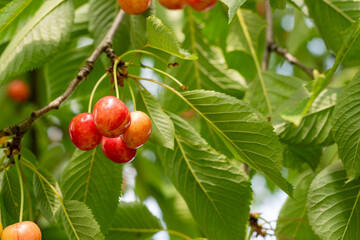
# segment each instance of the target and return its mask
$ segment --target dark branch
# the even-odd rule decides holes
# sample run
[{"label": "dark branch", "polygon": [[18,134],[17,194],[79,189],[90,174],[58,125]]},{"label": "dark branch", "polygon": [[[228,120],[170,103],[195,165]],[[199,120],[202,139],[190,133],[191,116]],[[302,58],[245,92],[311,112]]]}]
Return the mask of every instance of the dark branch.
[{"label": "dark branch", "polygon": [[0,130],[0,137],[7,136],[14,136],[9,148],[11,154],[15,150],[20,150],[21,141],[25,133],[29,130],[36,120],[37,120],[53,109],[59,109],[62,104],[70,97],[81,82],[85,80],[90,73],[92,71],[96,61],[97,61],[101,54],[105,52],[109,58],[113,61],[116,56],[112,47],[112,43],[115,35],[119,27],[123,21],[126,14],[121,10],[115,19],[111,27],[108,31],[106,35],[99,45],[95,49],[79,71],[77,75],[69,84],[66,90],[58,97],[47,105],[42,108],[31,113],[31,114],[28,118],[21,122],[4,129]]},{"label": "dark branch", "polygon": [[292,64],[297,66],[301,69],[308,75],[312,78],[313,78],[313,69],[310,68],[306,66],[302,63],[295,57],[292,55],[285,49],[280,48],[279,46],[274,43],[273,28],[273,19],[272,10],[270,5],[269,0],[265,0],[266,8],[266,20],[268,25],[266,29],[266,47],[262,63],[262,68],[263,70],[267,70],[269,65],[270,57],[271,52],[275,52],[283,57]]},{"label": "dark branch", "polygon": [[301,62],[294,56],[291,54],[285,49],[283,49],[274,43],[269,43],[268,47],[267,47],[269,52],[273,51],[282,56],[288,61],[292,64],[300,68],[301,69],[308,75],[313,79],[314,78],[313,73],[313,69],[310,68],[306,66]]}]

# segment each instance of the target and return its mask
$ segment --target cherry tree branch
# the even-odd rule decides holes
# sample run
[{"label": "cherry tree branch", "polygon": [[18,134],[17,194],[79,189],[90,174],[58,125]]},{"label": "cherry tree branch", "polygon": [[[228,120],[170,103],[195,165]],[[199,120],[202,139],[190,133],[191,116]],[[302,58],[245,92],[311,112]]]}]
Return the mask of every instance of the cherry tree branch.
[{"label": "cherry tree branch", "polygon": [[269,0],[265,0],[266,18],[266,20],[268,25],[266,29],[266,47],[262,63],[262,68],[263,70],[267,70],[269,65],[270,57],[271,52],[274,52],[281,56],[282,56],[289,62],[294,65],[298,67],[302,70],[308,75],[312,78],[314,78],[313,73],[313,69],[310,68],[305,65],[301,62],[294,56],[287,51],[287,50],[282,48],[276,44],[275,44],[274,40],[273,31],[273,19],[272,10],[270,5]]},{"label": "cherry tree branch", "polygon": [[12,141],[8,147],[11,154],[15,150],[20,150],[20,146],[22,139],[24,135],[31,127],[36,121],[50,111],[55,109],[59,109],[62,104],[71,96],[80,83],[87,79],[87,77],[93,69],[96,62],[104,51],[113,62],[117,57],[112,47],[113,40],[116,33],[118,29],[123,21],[125,17],[125,12],[121,10],[115,19],[111,27],[108,31],[104,38],[91,54],[86,60],[84,64],[79,71],[75,78],[69,83],[67,88],[61,95],[51,102],[45,106],[31,113],[31,115],[23,121],[14,125],[8,127],[0,130],[0,138],[6,136],[14,136]]},{"label": "cherry tree branch", "polygon": [[302,70],[313,79],[314,78],[313,73],[313,69],[310,68],[305,65],[301,62],[294,56],[287,51],[287,50],[282,48],[276,44],[274,43],[269,43],[267,47],[269,52],[273,51],[282,56],[289,62],[294,65],[298,67]]},{"label": "cherry tree branch", "polygon": [[265,10],[267,26],[266,31],[266,46],[264,55],[262,63],[262,70],[267,70],[268,68],[269,63],[270,59],[271,50],[268,48],[269,44],[273,43],[273,18],[272,11],[269,0],[265,0]]}]

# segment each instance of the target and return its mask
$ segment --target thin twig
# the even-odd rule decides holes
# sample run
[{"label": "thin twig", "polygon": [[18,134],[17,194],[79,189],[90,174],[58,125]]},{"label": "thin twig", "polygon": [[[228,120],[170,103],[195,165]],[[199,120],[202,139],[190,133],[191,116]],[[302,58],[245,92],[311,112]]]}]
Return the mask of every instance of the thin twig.
[{"label": "thin twig", "polygon": [[22,139],[25,133],[30,129],[34,122],[50,111],[54,109],[59,109],[61,105],[70,97],[81,82],[85,80],[90,73],[92,71],[96,61],[97,61],[101,54],[105,52],[109,58],[113,61],[115,61],[116,57],[114,50],[112,48],[112,43],[117,30],[123,21],[126,14],[121,10],[115,19],[111,27],[104,38],[101,42],[92,53],[86,61],[79,71],[77,75],[69,84],[66,90],[58,97],[47,105],[42,108],[31,113],[31,114],[28,118],[21,122],[4,129],[0,130],[0,137],[5,136],[14,136],[12,142],[9,148],[11,154],[13,150],[19,150]]},{"label": "thin twig", "polygon": [[314,78],[313,73],[313,69],[310,68],[306,66],[302,63],[285,49],[283,49],[276,44],[275,44],[274,40],[273,27],[273,19],[272,10],[270,5],[269,0],[266,0],[265,3],[267,27],[266,30],[266,47],[262,63],[262,70],[267,70],[269,65],[271,52],[275,52],[283,57],[292,64],[300,68],[301,69],[308,75],[313,79]]},{"label": "thin twig", "polygon": [[267,46],[267,48],[269,52],[273,51],[282,56],[289,62],[294,65],[298,67],[302,70],[313,79],[314,78],[313,73],[313,69],[310,68],[306,66],[301,62],[294,56],[287,51],[287,50],[280,47],[276,44],[272,42]]},{"label": "thin twig", "polygon": [[269,63],[270,59],[271,50],[268,48],[269,44],[273,43],[273,19],[272,10],[270,5],[269,0],[265,0],[265,9],[267,25],[266,32],[266,46],[264,55],[262,63],[262,70],[267,70],[268,68]]}]

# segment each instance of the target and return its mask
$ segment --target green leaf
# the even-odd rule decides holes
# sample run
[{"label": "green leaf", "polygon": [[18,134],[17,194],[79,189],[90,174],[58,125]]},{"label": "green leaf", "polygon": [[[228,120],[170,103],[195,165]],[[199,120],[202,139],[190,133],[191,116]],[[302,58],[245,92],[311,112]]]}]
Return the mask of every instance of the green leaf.
[{"label": "green leaf", "polygon": [[147,41],[146,30],[146,20],[144,16],[142,15],[131,15],[129,20],[130,24],[130,36],[131,42],[132,44],[135,49],[140,49],[144,46],[145,46]]},{"label": "green leaf", "polygon": [[320,146],[314,147],[308,146],[310,147],[305,147],[294,145],[285,145],[284,148],[284,167],[300,170],[298,171],[303,172],[304,168],[304,163],[311,167],[311,168],[314,172],[318,166],[320,162],[320,158],[322,153],[322,147]]},{"label": "green leaf", "polygon": [[222,2],[228,7],[228,11],[229,21],[228,20],[229,24],[233,19],[237,11],[240,7],[246,0],[219,0]]},{"label": "green leaf", "polygon": [[282,149],[278,138],[274,132],[271,124],[262,115],[245,103],[239,100],[221,93],[210,91],[197,90],[195,91],[189,91],[182,94],[189,103],[210,125],[217,132],[237,159],[246,162],[249,166],[262,173],[277,185],[285,192],[290,195],[292,194],[292,187],[282,176],[280,172],[282,169]]},{"label": "green leaf", "polygon": [[83,203],[75,200],[67,200],[69,201],[64,201],[64,205],[66,210],[62,209],[61,214],[63,219],[63,223],[66,231],[70,240],[76,239],[77,240],[103,240],[105,239],[103,235],[100,230],[100,228],[89,208]]},{"label": "green leaf", "polygon": [[1,15],[0,24],[0,44],[4,43],[10,40],[21,28],[34,14],[39,7],[40,7],[44,0],[14,0],[7,4],[4,8],[0,9],[0,17]]},{"label": "green leaf", "polygon": [[[110,28],[116,16],[119,6],[116,1],[108,0],[89,0],[89,16],[89,31],[91,32],[94,39],[94,44],[97,45],[101,42]],[[113,42],[113,47],[115,51],[118,55],[126,51],[130,46],[129,24],[128,20],[129,16],[127,16],[120,26],[118,30],[115,35]]]},{"label": "green leaf", "polygon": [[358,105],[360,102],[360,96],[359,92],[360,86],[360,73],[358,73],[354,79],[349,84],[344,90],[335,108],[333,120],[332,125],[333,125],[332,129],[335,140],[338,146],[339,155],[343,163],[347,173],[348,177],[352,180],[360,176],[360,151],[359,146],[360,136],[359,127],[360,129],[359,116]]},{"label": "green leaf", "polygon": [[327,88],[316,98],[309,111],[302,119],[298,127],[291,123],[284,123],[278,126],[277,127],[276,131],[283,142],[296,145],[296,144],[310,146],[318,145],[325,146],[329,145],[333,143],[333,137],[331,133],[331,120],[332,116],[336,103],[338,97],[342,89],[338,88]]},{"label": "green leaf", "polygon": [[79,48],[76,47],[76,40],[64,46],[54,58],[46,64],[44,68],[44,72],[46,84],[47,102],[49,102],[53,100],[59,96],[65,91],[68,86],[68,83],[73,80],[79,70],[84,63],[89,54],[94,47],[91,45]]},{"label": "green leaf", "polygon": [[73,20],[74,12],[72,1],[58,0],[49,0],[44,3],[36,13],[33,18],[26,23],[21,30],[16,33],[2,54],[0,58],[0,84],[17,74],[27,71],[40,66],[56,51],[61,44],[65,42],[70,33],[70,28]]},{"label": "green leaf", "polygon": [[[227,37],[227,45],[226,52],[237,51],[243,51],[251,54],[251,52],[244,34],[244,31],[241,26],[239,21],[234,20],[230,26],[229,33]],[[252,41],[252,45],[257,48],[259,40],[260,33],[264,30],[267,24],[266,21],[257,14],[249,10],[240,10],[243,16]]]},{"label": "green leaf", "polygon": [[151,213],[145,205],[139,202],[134,202],[128,203],[124,202],[120,202],[117,210],[115,219],[107,235],[107,239],[132,239],[136,240],[145,239],[149,239],[151,236],[159,231],[162,231],[162,226],[159,219],[152,215]]},{"label": "green leaf", "polygon": [[[318,30],[320,34],[324,40],[328,48],[329,48],[336,52],[339,51],[343,43],[345,37],[350,34],[345,34],[344,31],[348,28],[359,18],[360,14],[360,0],[344,0],[340,1],[334,0],[320,0],[316,1],[310,0],[304,0],[309,10],[309,15],[313,18]],[[354,44],[352,51],[350,51],[347,57],[347,61],[359,64],[360,41],[359,37]]]},{"label": "green leaf", "polygon": [[181,48],[177,40],[172,32],[164,24],[161,20],[154,16],[147,17],[146,23],[148,34],[148,41],[147,46],[153,48],[161,50],[180,58],[190,60],[195,60],[198,58],[195,56],[190,54],[185,50]]},{"label": "green leaf", "polygon": [[310,184],[314,177],[311,173],[304,173],[297,182],[294,192],[294,198],[287,198],[287,199],[280,212],[278,217],[276,229],[276,236],[280,239],[287,239],[302,240],[306,239],[317,240],[318,238],[315,234],[311,228],[308,222],[306,200],[307,202],[307,195]]},{"label": "green leaf", "polygon": [[240,166],[230,162],[225,156],[218,153],[210,147],[206,141],[186,122],[176,115],[171,114],[170,116],[175,126],[175,145],[174,150],[165,149],[161,149],[161,159],[165,171],[186,202],[194,218],[209,239],[243,239],[245,236],[249,210],[249,205],[252,197],[251,195],[250,182]]},{"label": "green leaf", "polygon": [[358,229],[360,222],[360,203],[359,199],[360,195],[360,178],[349,183],[345,184],[347,177],[341,162],[336,162],[336,163],[326,168],[317,175],[311,184],[309,189],[307,205],[309,222],[316,234],[322,239],[360,239],[360,233]]},{"label": "green leaf", "polygon": [[164,113],[161,106],[157,100],[146,90],[139,89],[138,100],[137,102],[139,110],[140,110],[148,114],[151,120],[152,124],[152,129],[151,138],[157,145],[172,149],[173,149],[174,145],[174,126],[168,115]]},{"label": "green leaf", "polygon": [[36,198],[39,204],[39,207],[43,216],[50,222],[56,222],[55,215],[61,204],[58,198],[52,189],[54,189],[61,194],[60,188],[57,182],[53,176],[45,170],[39,169],[38,168],[38,172],[43,176],[39,178],[39,175],[34,175],[34,189]]},{"label": "green leaf", "polygon": [[270,4],[273,10],[278,9],[285,9],[286,5],[286,0],[270,0]]},{"label": "green leaf", "polygon": [[[294,105],[298,103],[298,101],[305,98],[309,96],[304,86],[306,84],[300,79],[295,77],[289,76],[280,75],[272,72],[263,71],[263,75],[265,86],[267,92],[271,103],[273,114],[271,121],[274,123],[282,122],[283,120],[280,114],[285,110],[290,109],[294,109]],[[245,100],[249,102],[252,106],[259,110],[264,116],[268,116],[269,112],[265,99],[259,79],[258,79],[253,82],[250,85],[248,92],[246,93]]]},{"label": "green leaf", "polygon": [[[21,195],[19,179],[17,173],[15,166],[11,166],[11,167],[4,171],[3,181],[1,186],[2,202],[3,206],[13,222],[11,224],[18,222],[19,218],[20,210]],[[31,152],[26,149],[22,149],[21,152],[22,158],[20,161],[20,165],[25,178],[23,178],[24,186],[24,208],[23,217],[24,221],[28,220],[33,221],[35,217],[36,211],[36,203],[34,195],[33,178],[33,172],[26,168],[24,166],[21,162],[24,158],[36,164],[35,156]]]},{"label": "green leaf", "polygon": [[[185,41],[183,45],[188,49],[192,49],[195,54],[198,55],[198,59],[190,62],[182,60],[178,61],[179,66],[169,70],[168,73],[175,77],[191,90],[203,88],[205,89],[219,91],[238,98],[243,98],[246,87],[246,82],[242,76],[236,71],[232,69],[229,69],[225,62],[223,54],[220,48],[211,46],[202,34],[202,29],[199,23],[193,17],[189,16],[187,25],[184,28],[184,33],[186,37]],[[174,112],[184,109],[184,104],[177,103],[175,106],[175,96],[166,93],[165,97],[164,107]]]},{"label": "green leaf", "polygon": [[75,152],[69,164],[66,168],[63,174],[61,184],[65,200],[77,200],[87,205],[91,210],[95,218],[100,225],[101,229],[105,232],[111,224],[115,216],[112,214],[116,211],[118,200],[120,195],[122,180],[122,166],[114,163],[107,159],[99,146],[93,150],[85,152],[78,150]]}]

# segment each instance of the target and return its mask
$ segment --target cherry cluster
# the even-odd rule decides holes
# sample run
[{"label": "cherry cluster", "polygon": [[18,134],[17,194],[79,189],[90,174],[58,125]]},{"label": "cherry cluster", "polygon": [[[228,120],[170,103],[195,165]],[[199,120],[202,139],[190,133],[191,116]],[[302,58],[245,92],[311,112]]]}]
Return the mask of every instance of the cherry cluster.
[{"label": "cherry cluster", "polygon": [[95,105],[93,109],[93,113],[81,113],[75,116],[71,121],[69,127],[69,132],[71,140],[75,146],[81,150],[86,151],[91,150],[101,143],[101,146],[104,153],[111,161],[118,163],[124,163],[129,162],[135,158],[137,148],[143,145],[149,138],[152,130],[151,119],[144,112],[138,111],[130,112],[126,105],[118,98],[111,96],[107,96],[100,99]]},{"label": "cherry cluster", "polygon": [[[217,1],[218,0],[158,0],[163,6],[171,10],[182,9],[188,4],[195,10],[200,12],[207,11],[211,9],[216,5]],[[150,6],[152,2],[152,0],[117,0],[117,1],[122,9],[128,14],[136,15],[144,13]]]}]

